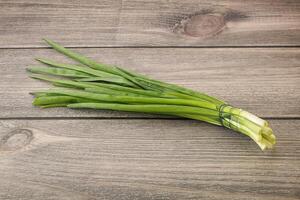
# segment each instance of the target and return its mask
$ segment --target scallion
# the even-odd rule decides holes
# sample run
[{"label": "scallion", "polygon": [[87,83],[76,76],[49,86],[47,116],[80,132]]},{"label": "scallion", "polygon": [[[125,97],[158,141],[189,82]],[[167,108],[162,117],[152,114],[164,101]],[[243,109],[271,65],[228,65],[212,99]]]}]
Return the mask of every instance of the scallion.
[{"label": "scallion", "polygon": [[40,62],[47,65],[47,67],[32,67],[28,68],[31,77],[49,82],[58,87],[53,89],[39,91],[32,93],[35,97],[33,104],[43,108],[57,107],[80,108],[88,108],[93,109],[126,111],[168,115],[176,116],[199,120],[228,128],[246,135],[253,139],[261,149],[272,148],[276,141],[275,135],[269,126],[268,122],[246,111],[232,106],[221,100],[203,93],[195,91],[176,85],[167,83],[152,79],[134,72],[130,72],[122,68],[99,63],[80,54],[74,52],[50,40],[44,40],[54,49],[80,63],[80,65],[66,64],[46,59],[36,59]]}]

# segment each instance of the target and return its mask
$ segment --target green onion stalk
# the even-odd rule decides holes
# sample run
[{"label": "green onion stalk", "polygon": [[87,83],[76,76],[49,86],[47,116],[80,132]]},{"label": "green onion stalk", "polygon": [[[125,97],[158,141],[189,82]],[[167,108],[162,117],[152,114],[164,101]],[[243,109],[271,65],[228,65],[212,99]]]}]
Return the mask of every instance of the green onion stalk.
[{"label": "green onion stalk", "polygon": [[39,91],[32,93],[35,97],[33,103],[33,105],[43,108],[57,107],[80,108],[125,111],[157,114],[170,115],[198,120],[225,127],[246,135],[253,139],[262,150],[273,147],[276,141],[275,136],[267,121],[239,108],[234,107],[223,101],[203,93],[195,91],[173,84],[163,82],[114,66],[99,63],[80,54],[74,52],[50,40],[45,40],[53,49],[78,62],[80,64],[67,64],[47,59],[36,59],[45,66],[32,66],[28,68],[31,77],[52,83],[55,87],[51,89]]}]

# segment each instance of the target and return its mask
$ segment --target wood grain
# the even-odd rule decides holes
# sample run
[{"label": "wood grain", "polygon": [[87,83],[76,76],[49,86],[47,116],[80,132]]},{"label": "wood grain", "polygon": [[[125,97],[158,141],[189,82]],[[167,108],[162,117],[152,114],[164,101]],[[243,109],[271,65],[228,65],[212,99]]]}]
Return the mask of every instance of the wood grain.
[{"label": "wood grain", "polygon": [[248,138],[224,128],[190,120],[168,120],[163,120],[5,120],[0,121],[0,199],[96,199],[126,200],[133,199],[222,199],[226,200],[253,199],[279,200],[284,199],[294,200],[299,199],[300,183],[300,135],[298,134],[300,126],[299,120],[270,120],[271,125],[274,129],[279,140],[274,150],[263,152]]},{"label": "wood grain", "polygon": [[296,0],[289,1],[285,0],[264,0],[258,1],[246,0],[199,0],[166,0],[162,1],[144,0],[139,1],[133,0],[104,0],[100,1],[92,0],[63,1],[59,0],[0,0],[0,48],[7,48],[42,47],[41,38],[49,38],[61,41],[67,46],[92,47],[115,46],[214,46],[300,46],[300,2]]},{"label": "wood grain", "polygon": [[[218,97],[225,100],[233,105],[243,108],[264,117],[300,117],[300,51],[296,48],[276,48],[268,49],[264,48],[252,49],[221,48],[211,49],[183,48],[145,48],[93,48],[91,49],[75,49],[79,52],[106,63],[114,64],[149,75],[158,79],[183,85]],[[59,108],[55,109],[44,109],[34,108],[31,104],[32,98],[28,93],[44,88],[50,88],[50,84],[28,78],[25,68],[29,66],[39,64],[33,59],[37,57],[52,58],[61,61],[72,62],[52,50],[40,49],[32,49],[20,50],[14,49],[12,50],[0,50],[0,68],[2,69],[0,77],[0,114],[0,118],[31,117],[138,117],[143,115],[104,111],[82,111]]]},{"label": "wood grain", "polygon": [[[45,200],[97,200],[101,199],[118,200],[146,199],[165,200],[194,200],[198,199],[221,200],[300,200],[300,48],[300,4],[299,0],[148,0],[10,0],[0,0],[0,190],[0,199]],[[49,84],[28,78],[25,68],[39,63],[33,61],[35,57],[51,58],[67,62],[71,61],[49,49],[40,39],[49,38],[97,60],[131,69],[161,80],[183,85],[218,97],[235,106],[240,107],[268,119],[277,137],[278,142],[273,150],[262,152],[253,141],[242,135],[226,129],[197,121],[121,112],[62,109],[39,109],[31,105],[32,97],[27,93],[50,87]]]}]

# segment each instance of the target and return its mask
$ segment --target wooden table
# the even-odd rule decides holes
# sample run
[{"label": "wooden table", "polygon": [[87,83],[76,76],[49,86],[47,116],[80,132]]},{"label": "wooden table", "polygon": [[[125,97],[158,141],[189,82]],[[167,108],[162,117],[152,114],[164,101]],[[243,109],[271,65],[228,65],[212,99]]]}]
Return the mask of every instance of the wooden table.
[{"label": "wooden table", "polygon": [[[300,20],[300,0],[262,0],[258,1],[230,0],[162,0],[100,0],[0,0],[0,199],[50,200],[55,199],[112,199],[116,200],[147,199],[220,199],[224,200],[259,199],[269,200],[300,199]],[[277,135],[278,143],[274,150],[262,152],[249,138],[225,129],[197,121],[131,113],[107,111],[73,110],[60,108],[42,109],[32,107],[29,92],[50,86],[45,83],[28,78],[25,68],[30,65],[37,65],[36,57],[53,58],[62,61],[70,61],[47,47],[41,38],[49,38],[101,62],[117,65],[149,75],[155,78],[183,85],[218,97],[267,119]]]}]

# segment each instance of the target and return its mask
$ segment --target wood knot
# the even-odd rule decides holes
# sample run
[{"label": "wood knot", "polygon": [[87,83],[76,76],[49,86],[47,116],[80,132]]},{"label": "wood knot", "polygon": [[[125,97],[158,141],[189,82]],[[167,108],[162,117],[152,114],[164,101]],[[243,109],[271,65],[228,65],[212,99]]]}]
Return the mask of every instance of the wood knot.
[{"label": "wood knot", "polygon": [[184,33],[187,35],[194,37],[205,37],[218,34],[225,26],[225,21],[223,16],[221,15],[216,15],[208,14],[206,15],[197,15],[190,17],[192,18],[187,19],[183,27],[184,29]]},{"label": "wood knot", "polygon": [[3,137],[0,141],[0,150],[5,151],[14,151],[22,148],[28,145],[33,139],[34,138],[33,135],[32,131],[28,129],[18,129],[9,133]]},{"label": "wood knot", "polygon": [[203,10],[199,12],[193,14],[187,15],[181,17],[177,17],[176,22],[177,21],[173,27],[173,32],[183,35],[192,37],[203,38],[214,36],[222,32],[226,27],[226,23],[230,21],[238,21],[247,17],[243,14],[239,12],[231,10],[213,10],[207,9],[209,10]]}]

